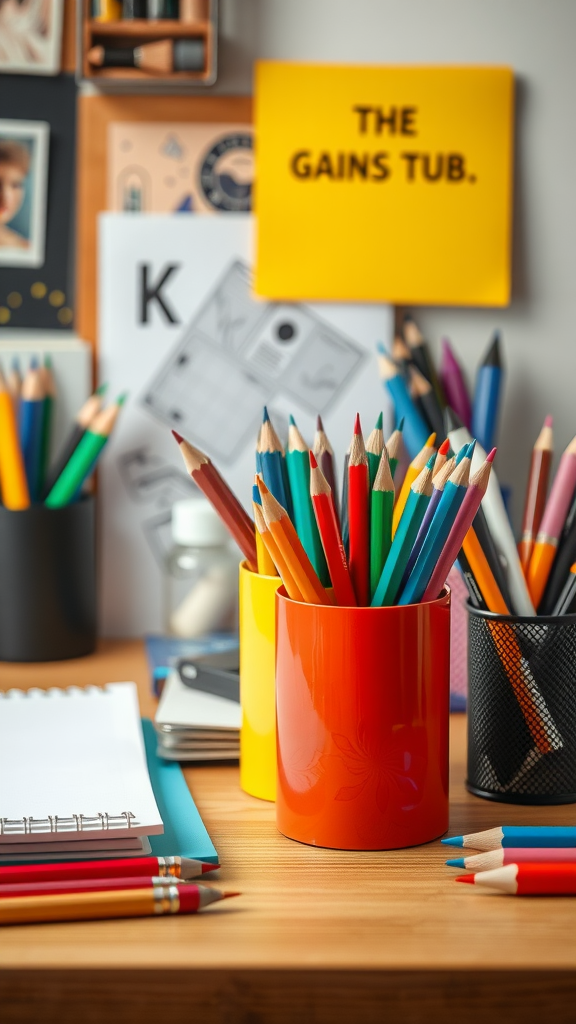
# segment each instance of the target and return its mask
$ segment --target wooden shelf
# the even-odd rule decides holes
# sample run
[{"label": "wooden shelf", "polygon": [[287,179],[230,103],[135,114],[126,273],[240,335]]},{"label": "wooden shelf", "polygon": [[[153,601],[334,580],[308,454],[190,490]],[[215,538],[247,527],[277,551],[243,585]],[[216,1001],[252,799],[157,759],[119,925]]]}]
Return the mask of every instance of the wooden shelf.
[{"label": "wooden shelf", "polygon": [[109,22],[101,22],[93,19],[87,23],[92,37],[100,37],[130,39],[135,37],[158,38],[174,38],[207,36],[210,27],[208,22],[187,22],[171,19],[161,19],[152,21],[143,19],[132,19],[132,20]]}]

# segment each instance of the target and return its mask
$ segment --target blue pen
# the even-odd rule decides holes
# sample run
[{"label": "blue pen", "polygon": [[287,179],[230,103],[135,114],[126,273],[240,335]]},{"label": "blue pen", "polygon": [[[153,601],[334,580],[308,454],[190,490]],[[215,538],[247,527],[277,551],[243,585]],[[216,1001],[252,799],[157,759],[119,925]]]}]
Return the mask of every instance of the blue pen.
[{"label": "blue pen", "polygon": [[498,420],[501,392],[503,384],[503,370],[500,346],[500,335],[497,330],[493,336],[491,345],[477,373],[475,387],[472,416],[472,434],[477,438],[479,443],[486,451],[490,451],[496,442]]},{"label": "blue pen", "polygon": [[378,342],[377,349],[379,354],[378,359],[380,376],[386,387],[393,401],[397,421],[404,416],[403,439],[411,459],[415,457],[426,443],[430,432],[421,414],[412,400],[405,380],[399,368],[388,355],[383,345]]},{"label": "blue pen", "polygon": [[442,839],[443,844],[461,847],[468,847],[483,851],[497,849],[503,847],[526,848],[546,847],[553,848],[576,848],[576,827],[552,826],[535,826],[503,826],[486,830],[482,832]]},{"label": "blue pen", "polygon": [[470,459],[467,445],[465,455],[446,483],[435,513],[409,579],[398,600],[398,604],[403,605],[417,603],[423,596],[447,539],[457,514],[466,494],[470,471]]},{"label": "blue pen", "polygon": [[44,409],[44,389],[37,359],[33,358],[22,384],[20,411],[20,438],[31,501],[38,501],[40,496],[42,457],[42,444]]}]

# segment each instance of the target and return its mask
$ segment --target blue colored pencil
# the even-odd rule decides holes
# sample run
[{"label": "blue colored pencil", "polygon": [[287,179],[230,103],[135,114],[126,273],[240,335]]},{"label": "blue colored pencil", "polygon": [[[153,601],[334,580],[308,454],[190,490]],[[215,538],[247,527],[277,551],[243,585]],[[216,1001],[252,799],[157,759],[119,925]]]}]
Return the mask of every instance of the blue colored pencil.
[{"label": "blue colored pencil", "polygon": [[289,517],[293,516],[292,505],[286,468],[284,464],[284,450],[270,420],[267,409],[265,406],[259,441],[261,474],[266,485],[276,499],[288,511]]},{"label": "blue colored pencil", "polygon": [[502,826],[476,833],[442,839],[443,844],[461,847],[468,847],[483,851],[508,847],[525,848],[576,848],[576,827],[570,826],[532,826]]},{"label": "blue colored pencil", "polygon": [[37,360],[33,359],[23,381],[21,394],[20,415],[20,438],[30,496],[32,503],[40,499],[41,485],[44,409],[44,391],[41,373],[38,367]]},{"label": "blue colored pencil", "polygon": [[422,547],[437,508],[440,502],[446,484],[456,466],[456,458],[452,457],[446,461],[439,471],[435,471],[433,478],[433,492],[415,541],[401,584],[401,592],[404,590]]},{"label": "blue colored pencil", "polygon": [[496,444],[498,420],[500,401],[503,384],[503,370],[500,346],[500,332],[495,332],[489,349],[477,373],[475,387],[472,415],[472,434],[477,438],[479,443],[486,451],[490,451]]},{"label": "blue colored pencil", "polygon": [[429,435],[429,429],[421,414],[412,400],[405,380],[399,368],[387,354],[383,346],[378,345],[378,362],[380,375],[393,401],[397,421],[404,417],[403,438],[411,459],[423,448]]},{"label": "blue colored pencil", "polygon": [[470,459],[467,454],[456,467],[446,484],[435,514],[409,579],[397,602],[402,605],[417,603],[421,600],[449,535],[456,516],[465,496],[470,474]]},{"label": "blue colored pencil", "polygon": [[406,565],[432,493],[432,475],[435,458],[434,454],[411,486],[409,494],[377,586],[371,602],[372,607],[389,606],[394,604],[399,590]]}]

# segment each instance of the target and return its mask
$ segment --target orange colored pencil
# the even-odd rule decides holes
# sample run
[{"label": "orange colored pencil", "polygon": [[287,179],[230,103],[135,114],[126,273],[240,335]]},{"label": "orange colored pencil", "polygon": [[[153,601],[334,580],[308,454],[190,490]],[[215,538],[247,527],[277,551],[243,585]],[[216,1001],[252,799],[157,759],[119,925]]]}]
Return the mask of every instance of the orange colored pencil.
[{"label": "orange colored pencil", "polygon": [[337,606],[356,606],[357,602],[350,576],[345,551],[340,534],[330,487],[319,466],[314,454],[310,451],[310,491],[312,503]]},{"label": "orange colored pencil", "polygon": [[305,602],[309,603],[327,605],[332,603],[328,594],[322,585],[309,560],[286,510],[274,497],[263,481],[258,477],[258,485],[262,500],[262,511],[267,527],[276,543],[279,551],[283,557]]},{"label": "orange colored pencil", "polygon": [[351,446],[348,467],[348,512],[349,534],[349,559],[350,573],[358,605],[365,606],[370,603],[369,570],[369,476],[368,463],[361,429],[359,413],[357,414]]},{"label": "orange colored pencil", "polygon": [[510,613],[496,581],[482,547],[472,525],[468,531],[462,545],[463,551],[489,611],[503,615],[509,615]]},{"label": "orange colored pencil", "polygon": [[522,568],[526,576],[541,521],[546,501],[548,482],[553,456],[553,441],[552,416],[547,416],[541,431],[534,445],[532,453],[526,493],[522,529],[522,536],[518,547]]},{"label": "orange colored pencil", "polygon": [[287,564],[266,524],[261,506],[254,502],[253,505],[256,529],[258,534],[282,581],[288,595],[292,600],[303,601],[302,595]]},{"label": "orange colored pencil", "polygon": [[13,402],[4,378],[0,370],[0,486],[2,501],[6,508],[13,510],[20,510],[27,509],[30,505],[30,498],[23,457],[18,437],[18,431]]},{"label": "orange colored pencil", "polygon": [[236,497],[207,456],[184,439],[174,429],[172,432],[178,444],[188,472],[213,506],[243,553],[251,571],[257,572],[257,556],[254,524]]}]

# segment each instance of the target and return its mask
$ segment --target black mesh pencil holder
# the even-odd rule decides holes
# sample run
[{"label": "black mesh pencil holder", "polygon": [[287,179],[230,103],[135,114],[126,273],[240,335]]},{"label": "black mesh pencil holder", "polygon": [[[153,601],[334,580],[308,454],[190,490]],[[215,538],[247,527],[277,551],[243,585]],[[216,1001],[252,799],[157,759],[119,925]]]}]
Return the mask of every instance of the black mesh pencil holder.
[{"label": "black mesh pencil holder", "polygon": [[576,802],[576,614],[552,617],[513,617],[480,611],[468,605],[469,629],[468,767],[467,788],[475,795],[498,801],[521,804],[550,804]]}]

